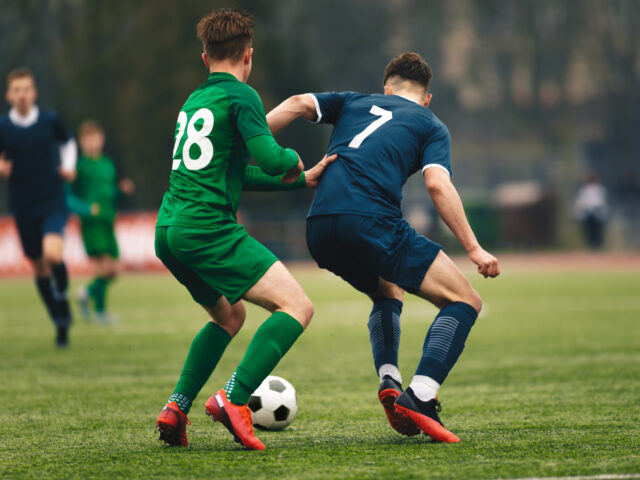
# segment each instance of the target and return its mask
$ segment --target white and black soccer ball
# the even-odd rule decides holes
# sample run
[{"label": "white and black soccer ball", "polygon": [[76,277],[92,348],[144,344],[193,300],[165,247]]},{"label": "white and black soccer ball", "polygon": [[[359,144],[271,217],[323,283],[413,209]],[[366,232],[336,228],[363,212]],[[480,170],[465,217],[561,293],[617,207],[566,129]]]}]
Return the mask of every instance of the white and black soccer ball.
[{"label": "white and black soccer ball", "polygon": [[296,416],[297,410],[297,395],[293,386],[286,380],[277,376],[268,376],[250,397],[248,402],[248,406],[252,413],[252,418],[254,427],[265,430],[279,430],[284,428],[290,424]]}]

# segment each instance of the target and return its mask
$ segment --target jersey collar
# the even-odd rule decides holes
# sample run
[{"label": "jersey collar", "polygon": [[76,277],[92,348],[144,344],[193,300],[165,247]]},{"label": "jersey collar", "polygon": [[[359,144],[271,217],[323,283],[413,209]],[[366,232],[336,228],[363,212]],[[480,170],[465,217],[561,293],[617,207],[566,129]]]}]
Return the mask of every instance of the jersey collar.
[{"label": "jersey collar", "polygon": [[419,104],[419,102],[415,101],[415,100],[403,95],[396,95],[398,96],[405,99],[417,104]]},{"label": "jersey collar", "polygon": [[25,117],[21,116],[15,108],[12,108],[9,112],[9,118],[14,125],[24,128],[27,128],[33,125],[37,122],[39,115],[39,109],[35,104],[29,113]]}]

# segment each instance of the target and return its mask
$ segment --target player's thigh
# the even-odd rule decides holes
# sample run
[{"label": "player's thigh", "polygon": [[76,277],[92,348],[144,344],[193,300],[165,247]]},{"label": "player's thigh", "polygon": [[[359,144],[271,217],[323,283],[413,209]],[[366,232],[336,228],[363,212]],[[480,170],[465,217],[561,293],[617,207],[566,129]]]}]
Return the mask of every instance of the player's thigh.
[{"label": "player's thigh", "polygon": [[380,256],[379,252],[375,245],[378,241],[376,233],[370,235],[371,224],[375,219],[351,215],[327,215],[311,217],[307,222],[307,244],[310,252],[319,267],[326,269],[341,277],[356,289],[366,294],[370,294],[378,289],[380,269],[378,263]]},{"label": "player's thigh", "polygon": [[279,310],[289,314],[301,323],[305,328],[311,319],[313,312],[313,306],[300,285],[284,265],[279,260],[272,265],[256,283],[243,296],[243,298],[272,312]]},{"label": "player's thigh", "polygon": [[428,300],[438,307],[441,308],[448,303],[453,302],[464,302],[469,304],[479,312],[481,308],[481,299],[464,275],[450,258],[441,250],[431,264],[424,278],[416,295]]},{"label": "player's thigh", "polygon": [[158,257],[177,280],[186,287],[194,300],[199,304],[214,307],[218,302],[222,294],[208,284],[194,271],[177,258],[170,247],[167,237],[167,232],[170,227],[157,227],[155,234],[155,250]]},{"label": "player's thigh", "polygon": [[63,259],[63,235],[56,233],[47,233],[43,236],[42,243],[42,250],[44,259],[49,262],[55,264],[60,263]]},{"label": "player's thigh", "polygon": [[43,245],[42,249],[44,258],[51,263],[59,263],[62,261],[63,249],[63,239],[64,229],[69,215],[63,211],[55,211],[44,216],[42,228],[43,236]]},{"label": "player's thigh", "polygon": [[374,302],[378,300],[391,299],[395,299],[402,302],[404,297],[404,289],[395,284],[384,279],[381,276],[378,281],[378,288],[374,292],[369,294],[369,296]]},{"label": "player's thigh", "polygon": [[249,235],[242,225],[229,223],[214,226],[210,229],[200,229],[177,227],[169,227],[167,236],[171,252],[182,264],[186,265],[211,287],[227,298],[231,305],[242,299],[245,293],[259,281],[273,264],[279,259],[263,245]]},{"label": "player's thigh", "polygon": [[114,230],[113,223],[93,220],[86,220],[82,222],[82,235],[84,246],[88,256],[93,257],[99,257],[105,255],[115,259],[119,257],[119,252]]}]

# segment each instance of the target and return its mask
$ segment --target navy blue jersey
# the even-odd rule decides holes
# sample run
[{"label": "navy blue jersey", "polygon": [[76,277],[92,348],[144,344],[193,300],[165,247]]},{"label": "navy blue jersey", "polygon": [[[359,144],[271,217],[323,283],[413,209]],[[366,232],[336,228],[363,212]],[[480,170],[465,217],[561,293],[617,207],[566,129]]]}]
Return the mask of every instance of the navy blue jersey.
[{"label": "navy blue jersey", "polygon": [[327,154],[338,154],[338,159],[327,167],[320,183],[308,216],[349,213],[372,217],[401,217],[402,188],[408,177],[417,171],[433,167],[442,168],[451,174],[450,137],[448,129],[430,110],[410,100],[396,95],[364,94],[352,92],[314,94],[318,117],[317,121],[334,125]]},{"label": "navy blue jersey", "polygon": [[7,160],[13,161],[12,172],[8,180],[9,200],[9,207],[15,215],[41,215],[54,211],[66,211],[63,181],[58,172],[60,161],[59,147],[61,143],[67,142],[71,137],[57,113],[53,111],[45,111],[39,110],[36,122],[26,127],[14,124],[8,114],[0,116],[0,152],[5,152]]}]

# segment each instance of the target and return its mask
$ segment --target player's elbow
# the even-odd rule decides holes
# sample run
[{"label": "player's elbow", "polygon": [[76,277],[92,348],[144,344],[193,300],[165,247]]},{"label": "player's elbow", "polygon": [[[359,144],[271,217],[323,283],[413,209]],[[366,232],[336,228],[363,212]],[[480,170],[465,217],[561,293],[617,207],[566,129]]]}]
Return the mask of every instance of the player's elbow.
[{"label": "player's elbow", "polygon": [[445,184],[441,178],[429,177],[425,177],[425,185],[430,195],[435,195],[443,193],[445,190]]},{"label": "player's elbow", "polygon": [[311,95],[309,94],[302,94],[298,95],[295,95],[290,98],[292,109],[295,113],[304,118],[308,120],[315,120],[317,115],[316,114],[316,109],[315,104]]}]

